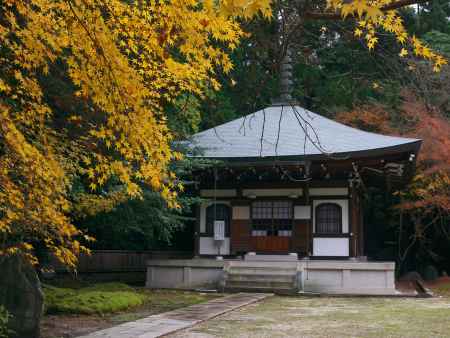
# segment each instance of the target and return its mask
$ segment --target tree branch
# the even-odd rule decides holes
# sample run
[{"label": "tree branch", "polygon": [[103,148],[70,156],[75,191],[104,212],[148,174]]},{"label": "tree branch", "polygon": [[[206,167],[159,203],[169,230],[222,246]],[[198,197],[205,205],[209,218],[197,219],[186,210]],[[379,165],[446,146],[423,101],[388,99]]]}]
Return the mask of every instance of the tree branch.
[{"label": "tree branch", "polygon": [[[380,8],[381,11],[385,12],[397,9],[411,5],[416,4],[421,4],[431,1],[429,0],[398,0],[398,1],[391,3]],[[340,12],[306,12],[305,17],[309,19],[337,20],[343,19]]]}]

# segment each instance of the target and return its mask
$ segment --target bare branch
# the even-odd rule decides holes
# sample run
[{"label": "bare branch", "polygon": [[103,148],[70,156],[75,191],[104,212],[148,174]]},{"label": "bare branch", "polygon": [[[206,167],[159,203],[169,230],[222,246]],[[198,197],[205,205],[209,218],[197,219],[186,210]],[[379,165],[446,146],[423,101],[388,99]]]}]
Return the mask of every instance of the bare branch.
[{"label": "bare branch", "polygon": [[264,107],[263,110],[263,123],[261,136],[260,141],[260,158],[262,155],[263,149],[264,133],[265,129],[266,115]]},{"label": "bare branch", "polygon": [[277,138],[275,148],[275,153],[277,157],[278,155],[278,146],[280,137],[281,129],[281,123],[283,115],[284,106],[281,106],[280,118],[279,119],[278,125]]}]

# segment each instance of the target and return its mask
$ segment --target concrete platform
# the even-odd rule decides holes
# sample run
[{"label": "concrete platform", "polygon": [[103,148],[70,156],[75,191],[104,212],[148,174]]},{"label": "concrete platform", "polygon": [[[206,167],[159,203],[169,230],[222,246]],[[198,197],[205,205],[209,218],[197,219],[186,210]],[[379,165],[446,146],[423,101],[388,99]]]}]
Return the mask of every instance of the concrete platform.
[{"label": "concrete platform", "polygon": [[[297,292],[332,294],[375,295],[393,295],[397,293],[395,289],[395,262],[373,262],[365,260],[350,259],[330,260],[295,260],[290,257],[285,256],[283,260],[276,256],[274,260],[264,258],[254,257],[250,260],[228,259],[221,260],[209,259],[175,260],[168,260],[148,261],[146,286],[152,288],[165,288],[186,289],[213,288],[221,290],[226,284],[227,277],[235,272],[238,276],[230,279],[233,290],[251,290],[251,281],[257,281],[258,290],[267,292],[276,286],[276,282],[281,278],[283,282],[293,282],[291,290],[295,288]],[[236,280],[242,281],[243,289]],[[259,280],[258,276],[265,276]],[[279,285],[284,287],[288,285]],[[295,280],[291,277],[295,276]]]}]

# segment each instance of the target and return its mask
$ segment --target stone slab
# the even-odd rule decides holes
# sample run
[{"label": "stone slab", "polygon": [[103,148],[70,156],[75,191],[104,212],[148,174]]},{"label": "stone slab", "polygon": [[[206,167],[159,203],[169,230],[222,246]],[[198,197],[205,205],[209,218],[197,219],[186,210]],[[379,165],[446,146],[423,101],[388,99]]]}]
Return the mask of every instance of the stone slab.
[{"label": "stone slab", "polygon": [[277,262],[282,261],[280,262],[287,261],[297,261],[299,256],[295,253],[286,254],[282,255],[266,255],[250,253],[247,253],[244,258],[245,261],[262,261]]},{"label": "stone slab", "polygon": [[204,258],[196,258],[192,259],[163,259],[147,260],[147,266],[160,266],[167,267],[165,266],[176,267],[191,267],[200,268],[202,267],[221,268],[224,266],[224,260],[220,260]]},{"label": "stone slab", "polygon": [[80,338],[151,338],[158,337],[184,329],[244,306],[254,303],[270,296],[271,294],[239,293],[215,299],[205,303],[195,305],[156,315],[151,316],[131,322],[126,323],[79,337]]}]

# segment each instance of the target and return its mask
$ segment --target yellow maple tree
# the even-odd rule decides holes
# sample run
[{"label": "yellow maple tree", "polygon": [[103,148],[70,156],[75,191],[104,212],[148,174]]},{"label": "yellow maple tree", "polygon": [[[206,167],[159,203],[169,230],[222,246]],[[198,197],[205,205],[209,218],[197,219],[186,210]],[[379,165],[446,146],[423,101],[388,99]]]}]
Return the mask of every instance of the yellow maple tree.
[{"label": "yellow maple tree", "polygon": [[[236,47],[243,32],[238,21],[261,14],[266,17],[272,15],[269,0],[237,0],[215,1],[180,0],[164,1],[141,0],[132,2],[117,0],[6,0],[1,3],[0,42],[0,255],[25,254],[32,261],[37,261],[33,251],[33,241],[40,241],[64,263],[73,267],[79,250],[88,250],[79,244],[78,237],[83,235],[71,222],[67,215],[73,206],[68,197],[74,175],[82,175],[88,179],[90,188],[95,192],[113,177],[122,185],[127,196],[140,196],[139,182],[144,182],[161,193],[171,207],[176,207],[176,179],[168,168],[168,162],[181,156],[169,148],[172,136],[167,126],[163,111],[164,104],[170,103],[181,93],[186,92],[201,95],[206,87],[219,87],[214,75],[219,70],[227,72],[233,67],[227,53]],[[47,103],[41,82],[56,62],[62,64],[79,100],[88,104],[89,109],[81,109],[75,114],[57,118],[51,106]]]}]

